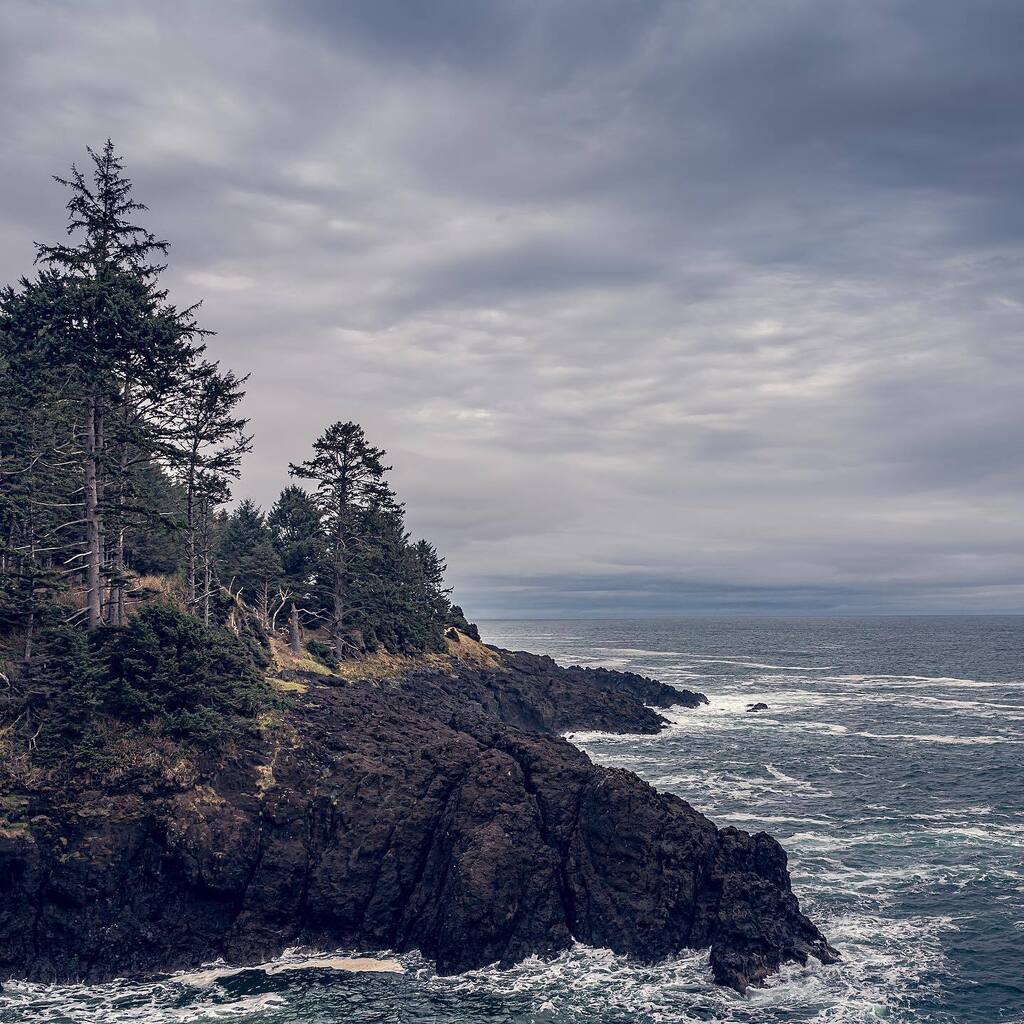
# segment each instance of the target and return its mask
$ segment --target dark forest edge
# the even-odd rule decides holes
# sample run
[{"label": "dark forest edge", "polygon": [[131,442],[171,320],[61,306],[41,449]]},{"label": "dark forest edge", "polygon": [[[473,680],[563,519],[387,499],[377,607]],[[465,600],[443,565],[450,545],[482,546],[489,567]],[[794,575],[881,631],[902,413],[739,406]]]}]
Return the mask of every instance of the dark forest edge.
[{"label": "dark forest edge", "polygon": [[[266,514],[248,499],[227,511],[243,457],[254,448],[247,420],[238,412],[247,380],[210,357],[198,305],[176,308],[160,282],[169,245],[135,222],[143,210],[111,142],[89,152],[90,167],[56,179],[67,190],[67,242],[37,245],[37,273],[0,292],[0,663],[7,685],[51,676],[71,679],[80,705],[142,718],[166,716],[171,731],[211,732],[209,706],[254,715],[259,709],[250,682],[266,664],[269,636],[285,635],[293,656],[307,653],[329,666],[379,651],[397,655],[444,651],[444,630],[452,624],[473,631],[444,588],[445,562],[427,540],[412,540],[405,527],[403,507],[388,483],[384,451],[372,445],[356,422],[334,422],[313,443],[313,456],[288,466],[289,483]],[[173,664],[185,644],[196,650],[227,652],[235,638],[236,650],[196,670],[191,696],[172,698],[162,656]],[[238,608],[245,607],[248,635],[240,637]]]}]

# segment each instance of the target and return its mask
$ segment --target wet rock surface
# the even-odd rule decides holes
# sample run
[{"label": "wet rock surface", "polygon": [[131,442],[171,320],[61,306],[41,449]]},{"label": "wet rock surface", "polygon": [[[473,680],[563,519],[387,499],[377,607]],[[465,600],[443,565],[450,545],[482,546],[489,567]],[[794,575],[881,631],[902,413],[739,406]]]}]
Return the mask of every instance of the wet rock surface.
[{"label": "wet rock surface", "polygon": [[715,980],[740,990],[763,979],[785,961],[835,958],[821,934],[802,913],[791,890],[784,851],[770,836],[718,828],[679,798],[659,793],[629,772],[597,766],[558,734],[575,728],[655,733],[664,720],[647,705],[697,707],[705,698],[629,674],[557,667],[550,659],[504,652],[497,667],[463,662],[413,671],[398,680],[344,680],[310,673],[281,719],[185,787],[145,778],[103,791],[32,793],[21,821],[0,831],[0,979],[89,980],[190,967],[221,957],[233,963],[259,962],[295,944],[421,951],[446,973],[563,950],[575,939],[654,962],[684,948],[709,948]]}]

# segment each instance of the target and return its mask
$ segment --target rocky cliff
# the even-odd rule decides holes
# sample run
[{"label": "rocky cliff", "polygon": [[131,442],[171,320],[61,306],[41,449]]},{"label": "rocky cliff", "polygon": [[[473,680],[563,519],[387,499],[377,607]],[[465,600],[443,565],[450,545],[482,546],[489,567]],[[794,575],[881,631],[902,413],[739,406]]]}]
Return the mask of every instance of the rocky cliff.
[{"label": "rocky cliff", "polygon": [[461,635],[450,642],[451,655],[370,679],[279,666],[273,684],[285,694],[285,706],[219,757],[176,758],[141,753],[109,772],[103,784],[9,794],[0,830],[0,976],[44,980],[95,979],[189,967],[220,957],[237,963],[264,960],[290,945],[420,950],[445,973],[559,951],[576,940],[654,961],[684,948],[709,948],[715,980],[743,991],[789,960],[835,959],[822,934],[798,909],[781,847],[767,835],[718,828],[679,798],[659,793],[630,773],[597,766],[557,734],[576,729],[654,732],[664,723],[653,707],[698,706],[705,698],[629,674],[557,667],[549,658],[490,650]]}]

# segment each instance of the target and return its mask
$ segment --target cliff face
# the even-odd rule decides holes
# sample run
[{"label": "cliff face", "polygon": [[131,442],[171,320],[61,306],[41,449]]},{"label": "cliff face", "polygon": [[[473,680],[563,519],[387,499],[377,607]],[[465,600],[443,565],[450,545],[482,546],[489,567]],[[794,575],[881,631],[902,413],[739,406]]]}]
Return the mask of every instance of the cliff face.
[{"label": "cliff face", "polygon": [[697,706],[704,698],[628,674],[559,669],[551,660],[523,654],[485,655],[383,680],[353,680],[292,672],[290,708],[229,757],[180,780],[170,766],[124,774],[118,784],[79,793],[32,792],[19,818],[0,830],[0,975],[46,980],[89,979],[182,968],[220,957],[236,962],[258,961],[294,944],[422,950],[445,973],[562,950],[575,939],[653,961],[684,948],[709,948],[715,980],[741,990],[788,961],[835,957],[790,890],[785,853],[770,836],[717,828],[681,799],[659,793],[628,772],[598,767],[556,733],[572,728],[656,732],[663,720],[645,704]]}]

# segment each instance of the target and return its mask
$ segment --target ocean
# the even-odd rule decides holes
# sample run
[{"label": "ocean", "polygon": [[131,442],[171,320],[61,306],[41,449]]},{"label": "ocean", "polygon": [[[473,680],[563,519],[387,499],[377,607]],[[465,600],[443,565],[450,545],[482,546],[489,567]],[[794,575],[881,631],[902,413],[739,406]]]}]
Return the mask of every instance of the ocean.
[{"label": "ocean", "polygon": [[[630,621],[490,621],[479,624],[486,642],[552,655],[558,662],[633,670],[708,694],[711,704],[696,710],[671,710],[671,727],[653,738],[580,732],[572,737],[595,761],[631,770],[662,790],[680,795],[721,825],[768,831],[783,842],[801,905],[844,956],[837,966],[790,967],[745,997],[710,985],[706,953],[687,953],[657,966],[640,966],[604,951],[577,946],[554,961],[531,960],[510,971],[487,969],[441,979],[416,955],[397,958],[405,973],[363,973],[309,968],[310,951],[289,953],[271,969],[221,975],[215,970],[142,982],[86,986],[10,985],[0,999],[0,1024],[245,1021],[249,1024],[580,1022],[603,1024],[704,1021],[736,1024],[879,1022],[918,1024],[1024,1024],[1024,617],[888,617],[872,619],[705,619]],[[387,955],[386,950],[317,951],[327,956]],[[745,710],[756,701],[769,705],[764,713]]]}]

